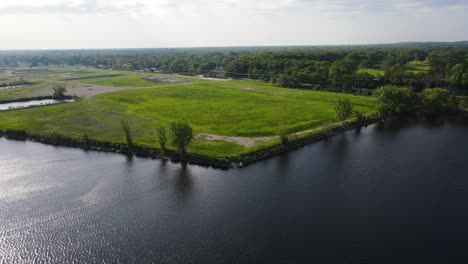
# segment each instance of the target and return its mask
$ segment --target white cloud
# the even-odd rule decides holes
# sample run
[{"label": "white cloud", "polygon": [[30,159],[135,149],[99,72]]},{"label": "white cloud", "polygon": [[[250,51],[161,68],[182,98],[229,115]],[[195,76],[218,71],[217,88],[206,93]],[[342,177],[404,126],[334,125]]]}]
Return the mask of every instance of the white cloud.
[{"label": "white cloud", "polygon": [[131,47],[206,46],[261,45],[346,44],[428,40],[441,41],[468,39],[468,10],[466,1],[454,0],[417,0],[413,1],[353,0],[223,0],[216,1],[200,0],[140,0],[132,1],[110,0],[3,0],[0,3],[0,16],[1,34],[0,49],[47,48],[98,48]]}]

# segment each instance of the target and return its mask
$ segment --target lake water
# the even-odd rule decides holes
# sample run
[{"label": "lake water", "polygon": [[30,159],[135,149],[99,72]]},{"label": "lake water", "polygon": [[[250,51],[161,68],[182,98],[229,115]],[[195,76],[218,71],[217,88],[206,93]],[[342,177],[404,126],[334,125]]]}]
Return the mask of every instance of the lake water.
[{"label": "lake water", "polygon": [[455,263],[468,255],[468,126],[467,121],[447,122],[389,121],[347,133],[246,167],[227,171],[141,158],[129,159],[122,155],[94,152],[0,139],[0,263],[22,262],[53,263],[306,263]]},{"label": "lake water", "polygon": [[73,100],[66,100],[64,101],[52,99],[44,99],[40,100],[33,100],[22,102],[2,103],[0,103],[0,111],[5,110],[21,108],[24,108],[34,106],[48,105],[55,104],[63,102],[73,102]]}]

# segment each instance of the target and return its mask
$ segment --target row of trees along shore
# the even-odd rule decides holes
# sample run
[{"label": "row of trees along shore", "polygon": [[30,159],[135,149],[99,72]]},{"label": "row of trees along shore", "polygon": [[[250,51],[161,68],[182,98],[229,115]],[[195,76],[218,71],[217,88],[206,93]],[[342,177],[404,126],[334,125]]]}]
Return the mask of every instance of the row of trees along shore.
[{"label": "row of trees along shore", "polygon": [[65,65],[86,66],[108,69],[186,74],[191,75],[200,74],[212,77],[248,78],[270,82],[286,87],[296,87],[371,94],[370,90],[386,85],[394,85],[410,87],[419,92],[426,88],[440,87],[450,89],[452,93],[468,94],[468,42],[460,43],[416,44],[326,47],[216,48],[164,49],[96,50],[0,52],[0,67]]},{"label": "row of trees along shore", "polygon": [[[166,127],[160,125],[156,126],[156,141],[159,145],[162,150],[165,151],[167,150],[167,143],[170,135],[173,144],[176,148],[179,155],[183,156],[187,153],[187,148],[190,144],[194,138],[193,131],[192,127],[188,123],[184,121],[174,121],[170,123],[169,129],[170,133],[169,135],[168,130]],[[121,119],[121,126],[128,152],[131,153],[133,144],[131,129],[127,121]]]},{"label": "row of trees along shore", "polygon": [[[437,115],[457,112],[465,108],[468,102],[464,99],[460,99],[452,96],[449,90],[441,88],[427,88],[419,93],[415,93],[411,88],[401,87],[392,85],[388,85],[377,88],[374,92],[374,96],[378,99],[378,102],[375,113],[384,116],[403,114],[416,111],[426,113],[430,115]],[[338,98],[333,107],[335,111],[337,118],[344,123],[348,119],[354,114],[358,120],[364,118],[363,114],[357,111],[353,111],[353,106],[348,98]]]}]

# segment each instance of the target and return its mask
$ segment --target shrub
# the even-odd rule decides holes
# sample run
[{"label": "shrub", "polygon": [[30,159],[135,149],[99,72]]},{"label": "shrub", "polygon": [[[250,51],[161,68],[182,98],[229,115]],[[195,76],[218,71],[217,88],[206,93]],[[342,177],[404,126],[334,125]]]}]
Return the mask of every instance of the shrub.
[{"label": "shrub", "polygon": [[127,121],[123,120],[122,119],[120,123],[124,135],[124,139],[125,139],[128,150],[128,151],[132,152],[131,151],[133,145],[133,142],[131,132],[131,130]]},{"label": "shrub", "polygon": [[82,142],[87,143],[91,140],[90,139],[87,133],[86,133],[82,135],[81,140]]},{"label": "shrub", "polygon": [[156,139],[162,149],[164,150],[166,149],[167,137],[167,133],[166,128],[162,126],[158,126],[157,128],[156,126]]},{"label": "shrub", "polygon": [[458,102],[458,104],[459,108],[466,109],[468,109],[468,99],[460,99]]},{"label": "shrub", "polygon": [[346,119],[350,117],[351,116],[353,112],[353,108],[349,99],[347,98],[339,98],[335,103],[333,107],[339,120],[343,122],[344,123]]},{"label": "shrub", "polygon": [[365,115],[362,112],[358,111],[353,112],[355,113],[356,118],[358,122],[364,122],[366,119]]},{"label": "shrub", "polygon": [[283,130],[278,133],[279,138],[280,136],[281,143],[282,145],[287,146],[290,142],[290,138],[288,134]]}]

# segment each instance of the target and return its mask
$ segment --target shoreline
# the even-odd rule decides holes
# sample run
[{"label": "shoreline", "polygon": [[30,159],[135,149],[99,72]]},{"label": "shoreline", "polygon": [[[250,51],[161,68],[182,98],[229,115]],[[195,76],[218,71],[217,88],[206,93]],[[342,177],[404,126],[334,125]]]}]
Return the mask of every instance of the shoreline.
[{"label": "shoreline", "polygon": [[350,130],[356,129],[380,122],[384,119],[374,117],[359,121],[348,121],[347,123],[328,127],[311,135],[307,135],[302,137],[293,137],[287,145],[277,144],[234,157],[224,158],[226,159],[191,153],[187,153],[182,158],[177,152],[169,150],[164,151],[159,149],[133,145],[131,153],[125,144],[106,142],[102,141],[90,140],[85,141],[63,136],[59,134],[54,134],[45,136],[29,134],[27,131],[10,129],[0,130],[0,137],[13,140],[37,142],[49,145],[76,148],[87,150],[106,152],[119,153],[126,155],[133,156],[164,160],[169,160],[173,162],[186,163],[219,169],[226,169],[244,167],[255,162],[267,159],[286,152],[295,149],[324,140]]}]

